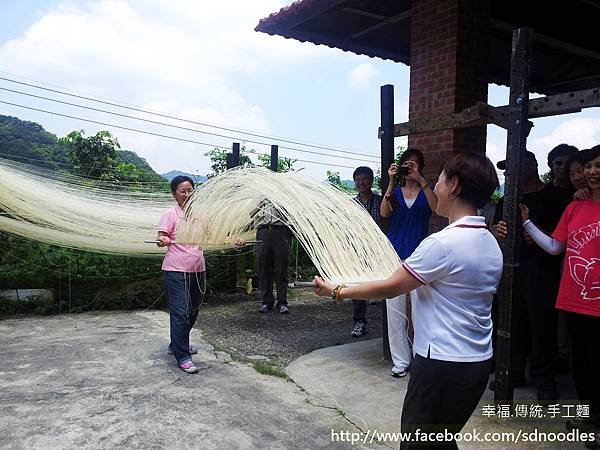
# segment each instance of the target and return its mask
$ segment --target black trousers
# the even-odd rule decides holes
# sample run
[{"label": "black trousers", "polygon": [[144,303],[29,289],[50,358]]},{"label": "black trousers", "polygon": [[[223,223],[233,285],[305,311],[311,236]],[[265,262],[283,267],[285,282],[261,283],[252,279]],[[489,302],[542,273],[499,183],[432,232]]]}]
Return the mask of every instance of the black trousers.
[{"label": "black trousers", "polygon": [[560,280],[560,259],[551,258],[545,255],[521,262],[524,289],[523,295],[527,309],[531,347],[529,362],[529,374],[539,393],[541,392],[552,393],[556,392],[555,373],[558,355],[558,313],[555,306]]},{"label": "black trousers", "polygon": [[[513,302],[512,309],[511,364],[511,383],[516,384],[525,383],[525,372],[526,362],[529,355],[529,375],[539,392],[553,393],[556,389],[555,378],[555,371],[558,354],[558,316],[555,306],[560,276],[560,260],[550,260],[544,256],[522,259],[518,288],[521,295],[520,301]],[[492,314],[494,325],[494,346],[496,349],[496,341],[498,309],[498,300],[495,295]]]},{"label": "black trousers", "polygon": [[[425,358],[417,354],[413,360],[410,373],[410,378],[404,402],[401,421],[401,433],[414,433],[418,429],[423,432],[430,433],[444,432],[457,433],[462,429],[474,411],[487,385],[491,364],[491,359],[480,362],[451,362]],[[448,442],[428,443],[420,441],[404,442],[400,444],[400,449],[429,448],[438,448],[457,449],[456,440]]]},{"label": "black trousers", "polygon": [[364,300],[352,300],[353,308],[353,320],[356,324],[356,322],[361,322],[365,324],[367,323],[366,314],[367,302]]},{"label": "black trousers", "polygon": [[277,227],[275,228],[259,228],[256,235],[257,241],[260,241],[257,247],[257,251],[259,268],[259,283],[262,303],[271,306],[274,304],[273,291],[273,281],[275,281],[278,303],[282,305],[287,305],[288,274],[287,275],[288,263],[288,230],[284,227]]},{"label": "black trousers", "polygon": [[600,365],[600,317],[586,315],[564,311],[564,316],[572,341],[572,371],[578,398],[584,404],[590,402],[590,417],[597,427],[600,427],[600,386],[597,369]]}]

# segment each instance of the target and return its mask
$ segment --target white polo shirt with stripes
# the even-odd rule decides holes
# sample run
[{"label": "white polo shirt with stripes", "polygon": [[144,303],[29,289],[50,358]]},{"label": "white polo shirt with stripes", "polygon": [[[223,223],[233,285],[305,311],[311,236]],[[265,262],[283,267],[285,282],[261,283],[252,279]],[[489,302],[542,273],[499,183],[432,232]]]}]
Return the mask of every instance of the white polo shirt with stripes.
[{"label": "white polo shirt with stripes", "polygon": [[492,357],[492,322],[491,315],[492,301],[502,273],[503,257],[496,240],[488,230],[482,216],[466,216],[424,239],[402,266],[423,284],[411,293],[414,334],[413,352],[423,357],[454,362],[475,362],[487,360]]}]

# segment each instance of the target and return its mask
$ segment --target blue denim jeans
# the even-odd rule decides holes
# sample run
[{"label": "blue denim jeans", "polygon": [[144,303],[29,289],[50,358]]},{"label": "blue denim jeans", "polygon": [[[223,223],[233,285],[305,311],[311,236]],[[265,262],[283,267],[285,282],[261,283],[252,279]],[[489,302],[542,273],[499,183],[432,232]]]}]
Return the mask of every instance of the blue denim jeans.
[{"label": "blue denim jeans", "polygon": [[197,272],[191,273],[183,272],[163,271],[167,302],[170,313],[170,346],[174,354],[178,364],[191,360],[191,356],[189,350],[189,334],[197,318],[205,290],[205,272]]}]

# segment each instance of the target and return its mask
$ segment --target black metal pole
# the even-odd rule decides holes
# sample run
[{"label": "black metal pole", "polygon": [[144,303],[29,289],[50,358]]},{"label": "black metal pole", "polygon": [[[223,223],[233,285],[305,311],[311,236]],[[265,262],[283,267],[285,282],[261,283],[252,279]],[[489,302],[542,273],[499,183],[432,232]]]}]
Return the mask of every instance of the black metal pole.
[{"label": "black metal pole", "polygon": [[278,166],[278,145],[271,145],[270,167],[271,172],[272,171],[277,172]]},{"label": "black metal pole", "polygon": [[[222,256],[230,259],[227,263],[226,275],[227,281],[227,287],[232,290],[235,290],[237,283],[237,254],[239,253],[237,249],[233,249],[225,252]],[[227,170],[240,165],[240,143],[233,143],[232,148],[232,153],[227,153]]]},{"label": "black metal pole", "polygon": [[380,188],[382,193],[385,193],[389,180],[387,171],[394,160],[394,89],[393,85],[385,85],[380,87],[381,107],[381,125],[379,131],[379,136],[381,143],[381,177]]},{"label": "black metal pole", "polygon": [[[381,176],[380,187],[382,194],[385,194],[388,184],[389,179],[387,171],[394,159],[394,89],[393,85],[385,85],[380,87],[381,109],[381,125],[379,131],[379,136],[381,143]],[[383,340],[383,356],[385,360],[391,360],[391,354],[389,346],[389,341],[387,321],[387,302],[384,302],[382,310],[382,324],[383,328],[382,332]]]},{"label": "black metal pole", "polygon": [[504,264],[502,276],[498,292],[499,308],[496,347],[496,368],[495,401],[509,401],[513,399],[513,387],[511,383],[511,357],[512,307],[513,303],[522,301],[518,288],[521,235],[521,226],[520,213],[518,205],[521,193],[521,182],[519,172],[522,156],[526,149],[527,134],[529,130],[527,124],[530,68],[531,64],[532,30],[527,27],[513,30],[509,111],[503,215],[508,227],[508,233],[503,243]]},{"label": "black metal pole", "polygon": [[240,165],[240,143],[235,143],[234,141],[232,148],[232,167],[236,167]]}]

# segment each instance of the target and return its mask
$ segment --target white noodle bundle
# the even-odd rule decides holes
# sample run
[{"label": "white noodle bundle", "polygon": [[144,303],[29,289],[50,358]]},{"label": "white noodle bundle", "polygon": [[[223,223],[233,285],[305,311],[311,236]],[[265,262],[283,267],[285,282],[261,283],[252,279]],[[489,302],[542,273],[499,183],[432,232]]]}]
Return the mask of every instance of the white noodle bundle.
[{"label": "white noodle bundle", "polygon": [[[401,263],[392,246],[367,212],[348,195],[328,184],[321,183],[298,173],[275,173],[263,168],[231,170],[209,180],[197,188],[185,209],[185,215],[178,228],[176,237],[177,243],[199,245],[206,251],[230,247],[235,237],[253,238],[255,224],[249,213],[266,198],[282,216],[302,244],[321,275],[332,281],[351,283],[388,277]],[[91,186],[89,180],[65,174],[59,181],[55,173],[0,159],[0,230],[35,240],[62,246],[104,253],[138,256],[162,255],[165,250],[143,241],[154,238],[160,216],[167,209],[174,207],[174,201],[170,193],[146,193],[116,190]]]},{"label": "white noodle bundle", "polygon": [[164,250],[143,241],[155,237],[157,224],[161,213],[175,204],[169,193],[147,193],[118,191],[89,186],[90,180],[68,175],[62,180],[53,179],[56,174],[9,161],[2,160],[0,164],[0,208],[4,213],[0,217],[0,231],[4,231],[31,239],[62,246],[104,253],[136,255],[162,255]]},{"label": "white noodle bundle", "polygon": [[353,200],[349,195],[330,185],[308,178],[297,172],[275,173],[263,168],[244,168],[231,170],[209,180],[197,189],[184,209],[184,216],[177,229],[177,242],[184,244],[195,244],[205,247],[231,242],[232,238],[239,236],[247,236],[254,225],[250,212],[266,198],[280,214],[302,244],[321,275],[326,279],[338,282],[353,283],[389,277],[400,265],[400,261],[392,245],[363,207]]}]

